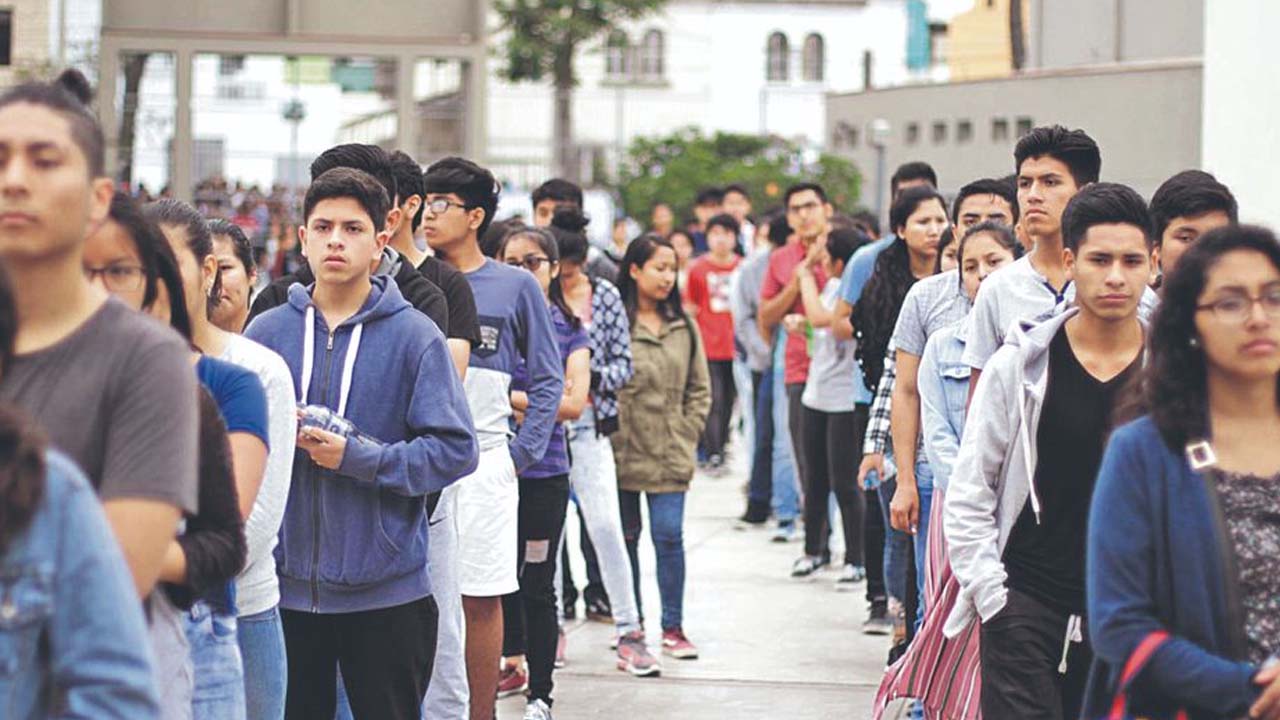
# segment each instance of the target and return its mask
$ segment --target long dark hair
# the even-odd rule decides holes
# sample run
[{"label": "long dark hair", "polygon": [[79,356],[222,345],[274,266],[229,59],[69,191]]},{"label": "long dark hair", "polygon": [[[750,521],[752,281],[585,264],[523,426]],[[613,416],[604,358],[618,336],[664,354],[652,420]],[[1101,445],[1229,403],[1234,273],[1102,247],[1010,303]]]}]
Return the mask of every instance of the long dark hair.
[{"label": "long dark hair", "polygon": [[[205,218],[191,204],[172,198],[164,198],[148,204],[144,209],[146,216],[159,226],[169,225],[181,228],[185,231],[189,248],[200,265],[208,257],[213,255],[212,237],[209,225]],[[221,271],[215,271],[214,282],[205,301],[205,317],[207,318],[219,301],[221,294]]]},{"label": "long dark hair", "polygon": [[192,335],[191,321],[185,303],[185,294],[179,265],[171,247],[156,223],[151,219],[149,212],[140,211],[138,204],[120,192],[113,197],[110,209],[110,217],[121,225],[132,242],[146,274],[146,289],[143,305],[144,310],[150,308],[157,298],[159,285],[163,285],[169,297],[170,307],[170,325],[190,343]]},{"label": "long dark hair", "polygon": [[893,203],[890,214],[891,225],[895,233],[895,240],[878,255],[872,276],[855,306],[852,320],[858,342],[855,357],[864,372],[864,384],[873,394],[876,390],[883,371],[885,357],[898,315],[906,295],[917,280],[911,270],[909,250],[900,230],[920,205],[936,199],[945,210],[945,201],[937,191],[930,187],[919,186],[906,189]]},{"label": "long dark hair", "polygon": [[[507,245],[515,238],[524,238],[533,240],[548,257],[553,268],[558,265],[560,256],[557,242],[551,231],[542,228],[522,227],[508,233],[502,240],[497,252],[498,257],[504,256]],[[565,300],[562,286],[558,274],[554,274],[551,278],[548,290],[549,302],[560,311],[571,329],[577,331],[581,326],[581,322]]]},{"label": "long dark hair", "polygon": [[[1148,360],[1137,402],[1129,403],[1119,419],[1127,419],[1146,412],[1150,414],[1165,441],[1175,453],[1181,453],[1187,442],[1210,438],[1206,356],[1196,337],[1195,317],[1200,296],[1205,287],[1209,273],[1224,254],[1236,250],[1256,251],[1264,256],[1280,271],[1280,243],[1270,230],[1256,226],[1242,225],[1216,229],[1204,235],[1184,253],[1163,287],[1161,304],[1151,322],[1148,340]],[[1277,378],[1276,401],[1280,404],[1280,378]]]},{"label": "long dark hair", "polygon": [[[14,538],[29,526],[43,496],[45,471],[44,456],[45,440],[32,424],[13,410],[0,406],[0,556],[4,553]],[[4,267],[0,264],[0,378],[7,370],[13,357],[17,330],[15,301],[9,279]]]},{"label": "long dark hair", "polygon": [[[630,272],[632,267],[643,267],[656,252],[659,247],[664,247],[676,252],[670,241],[655,233],[646,233],[632,242],[623,257],[617,277],[617,286],[627,312],[629,323],[634,326],[636,312],[638,307],[638,288]],[[665,321],[690,320],[682,307],[678,276],[667,297],[657,303],[657,312]]]}]

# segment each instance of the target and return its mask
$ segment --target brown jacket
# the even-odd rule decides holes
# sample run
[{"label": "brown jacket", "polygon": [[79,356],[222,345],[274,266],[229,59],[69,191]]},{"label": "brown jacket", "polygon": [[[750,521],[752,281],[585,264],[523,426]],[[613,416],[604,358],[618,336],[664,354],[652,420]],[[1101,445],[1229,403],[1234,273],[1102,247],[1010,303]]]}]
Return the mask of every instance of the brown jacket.
[{"label": "brown jacket", "polygon": [[694,472],[697,441],[704,427],[711,403],[708,370],[702,343],[694,325],[683,320],[667,321],[658,336],[637,322],[632,328],[633,377],[619,393],[620,429],[612,437],[620,489],[635,492],[663,493],[687,491]]}]

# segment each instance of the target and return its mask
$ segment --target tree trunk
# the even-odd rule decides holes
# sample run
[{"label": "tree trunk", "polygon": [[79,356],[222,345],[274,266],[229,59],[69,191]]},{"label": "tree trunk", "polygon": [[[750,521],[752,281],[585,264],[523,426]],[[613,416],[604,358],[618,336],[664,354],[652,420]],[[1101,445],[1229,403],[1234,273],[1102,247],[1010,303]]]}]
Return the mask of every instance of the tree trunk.
[{"label": "tree trunk", "polygon": [[1011,61],[1012,69],[1016,72],[1024,68],[1026,51],[1023,15],[1023,0],[1009,0],[1009,22],[1011,49]]},{"label": "tree trunk", "polygon": [[117,146],[117,154],[118,165],[117,178],[120,182],[132,185],[134,146],[140,85],[148,55],[147,53],[129,54],[124,63],[124,95]]},{"label": "tree trunk", "polygon": [[553,132],[555,170],[558,176],[575,183],[579,181],[579,165],[573,138],[572,102],[574,80],[573,69],[573,45],[566,43],[557,50],[553,63],[554,107]]}]

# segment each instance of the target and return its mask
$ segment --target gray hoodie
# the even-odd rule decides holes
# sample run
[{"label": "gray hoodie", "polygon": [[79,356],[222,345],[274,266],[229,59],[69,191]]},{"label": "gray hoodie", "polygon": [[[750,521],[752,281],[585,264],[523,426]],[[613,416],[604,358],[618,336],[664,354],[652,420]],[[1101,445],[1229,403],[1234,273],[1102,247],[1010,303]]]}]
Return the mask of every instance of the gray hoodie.
[{"label": "gray hoodie", "polygon": [[1038,522],[1040,507],[1034,484],[1037,454],[1036,435],[1047,385],[1050,343],[1063,325],[1080,311],[1075,306],[1034,326],[1018,325],[986,365],[972,400],[959,451],[945,498],[943,521],[951,566],[962,591],[944,627],[944,635],[954,639],[978,616],[985,622],[1004,607],[1007,595],[1005,584],[1007,575],[1002,560],[1004,546],[1029,496]]}]

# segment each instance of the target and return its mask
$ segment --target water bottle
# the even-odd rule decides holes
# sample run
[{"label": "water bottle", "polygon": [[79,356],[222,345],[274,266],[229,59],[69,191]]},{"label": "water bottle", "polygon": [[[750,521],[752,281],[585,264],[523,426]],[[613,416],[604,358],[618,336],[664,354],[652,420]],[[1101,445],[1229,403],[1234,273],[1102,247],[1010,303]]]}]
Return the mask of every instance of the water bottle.
[{"label": "water bottle", "polygon": [[355,432],[355,426],[351,421],[339,415],[328,407],[321,405],[305,405],[299,404],[298,408],[300,413],[299,422],[299,428],[310,427],[345,436],[352,436]]}]

